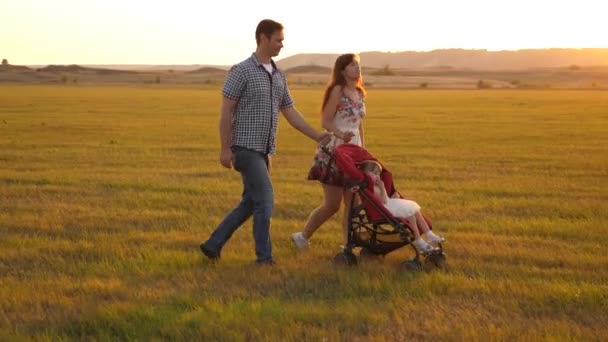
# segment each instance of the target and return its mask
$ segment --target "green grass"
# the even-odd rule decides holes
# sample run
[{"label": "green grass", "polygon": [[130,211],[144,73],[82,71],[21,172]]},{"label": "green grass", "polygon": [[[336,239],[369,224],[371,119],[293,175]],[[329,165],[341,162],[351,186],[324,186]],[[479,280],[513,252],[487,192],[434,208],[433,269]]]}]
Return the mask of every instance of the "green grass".
[{"label": "green grass", "polygon": [[[412,256],[407,248],[394,252],[381,261],[364,261],[353,269],[331,263],[341,244],[340,216],[334,217],[318,231],[307,254],[296,253],[289,234],[300,229],[311,210],[321,203],[321,186],[305,180],[315,145],[282,120],[272,175],[276,204],[271,228],[277,267],[255,267],[250,220],[236,233],[224,249],[221,264],[210,264],[197,249],[241,195],[240,175],[219,166],[217,124],[221,90],[208,88],[1,86],[0,92],[0,340],[125,339],[242,340],[603,340],[608,339],[608,259],[606,233],[608,174],[608,91],[443,91],[369,90],[365,125],[367,148],[393,172],[398,190],[419,202],[439,232],[447,237],[448,270],[425,273],[408,273],[397,269],[400,262]],[[318,128],[322,89],[293,89],[293,95],[309,123]]]}]

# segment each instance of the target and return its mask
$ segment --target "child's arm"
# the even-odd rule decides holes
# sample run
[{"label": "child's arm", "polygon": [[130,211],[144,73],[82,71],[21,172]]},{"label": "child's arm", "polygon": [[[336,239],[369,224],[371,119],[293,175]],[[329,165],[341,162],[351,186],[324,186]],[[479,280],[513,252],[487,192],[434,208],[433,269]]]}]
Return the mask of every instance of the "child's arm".
[{"label": "child's arm", "polygon": [[374,192],[376,196],[378,196],[383,204],[387,203],[389,198],[387,194],[386,190],[382,181],[380,181],[375,184],[374,185]]}]

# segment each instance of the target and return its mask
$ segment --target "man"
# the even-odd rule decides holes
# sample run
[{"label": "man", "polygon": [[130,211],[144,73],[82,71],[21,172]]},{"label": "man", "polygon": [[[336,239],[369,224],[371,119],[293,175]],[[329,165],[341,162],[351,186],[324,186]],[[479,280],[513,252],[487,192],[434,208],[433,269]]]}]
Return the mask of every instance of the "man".
[{"label": "man", "polygon": [[272,58],[277,56],[283,46],[284,35],[282,25],[272,20],[266,19],[259,22],[255,33],[257,45],[256,51],[247,59],[231,68],[225,80],[219,125],[221,149],[220,154],[220,163],[227,168],[233,168],[240,172],[244,188],[240,204],[229,213],[219,225],[207,241],[200,245],[201,252],[211,259],[218,259],[222,248],[234,232],[252,215],[256,258],[257,264],[274,264],[270,236],[270,222],[273,206],[273,191],[269,172],[271,155],[275,153],[275,145],[280,111],[291,125],[299,131],[317,142],[327,142],[330,137],[328,133],[321,133],[309,126],[294,106],[284,74],[278,70]]}]

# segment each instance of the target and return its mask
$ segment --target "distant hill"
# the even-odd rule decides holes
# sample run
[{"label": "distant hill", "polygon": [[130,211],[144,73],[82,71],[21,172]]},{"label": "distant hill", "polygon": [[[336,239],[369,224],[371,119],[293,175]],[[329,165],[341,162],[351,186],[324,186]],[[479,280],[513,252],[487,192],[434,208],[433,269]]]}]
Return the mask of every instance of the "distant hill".
[{"label": "distant hill", "polygon": [[56,73],[57,72],[79,72],[87,70],[86,68],[76,65],[48,65],[48,66],[36,69],[37,71],[42,72],[52,72]]},{"label": "distant hill", "polygon": [[48,65],[48,66],[41,68],[35,70],[39,72],[60,73],[94,73],[100,75],[122,74],[129,73],[134,73],[134,71],[124,70],[118,70],[98,68],[92,68],[84,67],[77,65]]},{"label": "distant hill", "polygon": [[301,66],[319,66],[323,67],[332,68],[334,64],[335,60],[340,54],[297,54],[295,55],[278,60],[277,63],[278,67],[283,70],[287,70],[293,68]]},{"label": "distant hill", "polygon": [[5,64],[0,64],[0,72],[16,72],[31,71],[33,70],[25,66],[15,65],[8,64],[4,65]]},{"label": "distant hill", "polygon": [[[392,68],[448,68],[487,70],[520,70],[534,68],[552,68],[576,65],[581,66],[601,66],[608,65],[608,48],[590,48],[586,49],[531,49],[511,51],[498,51],[455,49],[445,49],[426,52],[409,51],[399,52],[360,52],[362,66],[380,68],[388,66]],[[314,65],[332,68],[338,54],[298,54],[280,60],[276,63],[284,70],[303,65]]]},{"label": "distant hill", "polygon": [[199,74],[219,74],[217,73],[225,74],[227,70],[221,68],[215,67],[202,67],[197,69],[189,71],[188,72],[188,73]]},{"label": "distant hill", "polygon": [[300,65],[302,66],[297,66],[283,71],[287,74],[321,74],[328,75],[332,72],[330,67],[314,65]]},{"label": "distant hill", "polygon": [[185,65],[177,64],[154,65],[146,64],[80,64],[81,66],[89,68],[100,69],[123,70],[135,71],[142,72],[168,71],[177,72],[185,72],[192,71],[203,68],[208,67],[226,70],[230,67],[229,66],[217,65],[195,64],[183,64]]},{"label": "distant hill", "polygon": [[[567,49],[504,51],[495,53],[481,50],[460,50],[456,49],[427,52],[392,53],[370,52],[361,53],[363,66],[362,71],[367,88],[474,89],[478,88],[523,89],[608,89],[608,56],[604,57],[608,49]],[[176,65],[149,66],[151,69],[125,69],[136,65],[107,65],[103,68],[75,64],[71,65],[50,65],[37,68],[15,65],[0,65],[0,83],[39,84],[141,84],[146,85],[163,84],[198,85],[216,87],[223,84],[228,67],[221,66],[199,65],[195,68],[191,65],[180,66]],[[322,87],[326,85],[330,77],[332,67],[337,54],[308,54],[292,56],[276,62],[287,75],[290,85],[296,87]],[[108,67],[126,67],[119,71]],[[293,66],[289,63],[305,63]]]}]

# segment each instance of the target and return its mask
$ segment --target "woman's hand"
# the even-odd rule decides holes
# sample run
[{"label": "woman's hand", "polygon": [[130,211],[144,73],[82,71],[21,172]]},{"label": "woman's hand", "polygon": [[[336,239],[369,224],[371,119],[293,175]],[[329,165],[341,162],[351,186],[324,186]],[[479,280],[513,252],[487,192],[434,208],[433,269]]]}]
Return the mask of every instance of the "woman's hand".
[{"label": "woman's hand", "polygon": [[345,143],[349,143],[354,136],[354,133],[349,131],[347,131],[347,132],[343,134],[343,138],[342,139]]},{"label": "woman's hand", "polygon": [[354,133],[350,131],[345,132],[337,131],[333,134],[337,137],[344,141],[345,143],[349,143],[354,135]]}]

